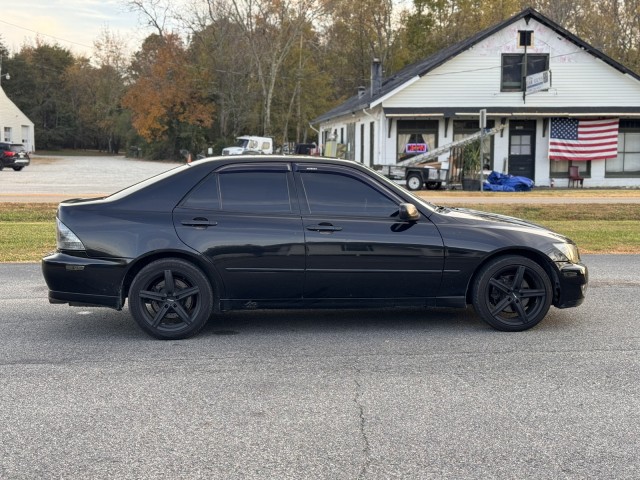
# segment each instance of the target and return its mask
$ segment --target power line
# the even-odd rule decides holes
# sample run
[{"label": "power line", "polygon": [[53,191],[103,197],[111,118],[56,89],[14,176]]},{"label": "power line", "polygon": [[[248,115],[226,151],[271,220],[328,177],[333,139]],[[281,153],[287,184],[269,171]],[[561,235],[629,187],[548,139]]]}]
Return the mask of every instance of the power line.
[{"label": "power line", "polygon": [[81,43],[65,39],[51,35],[40,32],[18,25],[0,19],[0,23],[4,23],[4,24],[8,25],[40,35],[52,38],[58,41],[74,44],[80,46],[87,48],[94,48],[91,46]]}]

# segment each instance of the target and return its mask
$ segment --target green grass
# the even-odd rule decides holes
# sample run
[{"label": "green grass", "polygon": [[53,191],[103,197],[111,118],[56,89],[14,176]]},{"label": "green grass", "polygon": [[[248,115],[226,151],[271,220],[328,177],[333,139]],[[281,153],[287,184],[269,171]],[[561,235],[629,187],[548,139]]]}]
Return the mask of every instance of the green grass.
[{"label": "green grass", "polygon": [[526,219],[538,223],[552,221],[592,221],[633,220],[640,221],[640,204],[590,204],[586,202],[581,204],[478,204],[468,208],[487,211]]},{"label": "green grass", "polygon": [[568,221],[551,220],[540,223],[573,239],[578,245],[582,253],[640,253],[640,225],[637,220],[612,220],[590,221],[586,220]]},{"label": "green grass", "polygon": [[[522,218],[538,223],[570,237],[577,243],[583,253],[640,253],[640,204],[583,204],[534,205],[482,204],[474,205],[473,208]],[[37,262],[45,255],[55,249],[55,216],[57,204],[35,203],[0,203],[0,262]]]}]

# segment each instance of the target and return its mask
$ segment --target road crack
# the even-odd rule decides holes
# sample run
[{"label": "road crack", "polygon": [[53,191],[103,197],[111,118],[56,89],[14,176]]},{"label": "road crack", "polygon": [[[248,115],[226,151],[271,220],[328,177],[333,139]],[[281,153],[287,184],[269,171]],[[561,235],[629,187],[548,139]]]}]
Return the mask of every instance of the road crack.
[{"label": "road crack", "polygon": [[356,406],[357,413],[359,418],[359,433],[362,444],[362,451],[363,459],[357,479],[365,479],[371,462],[371,453],[370,444],[366,429],[367,425],[367,421],[363,404],[363,387],[359,379],[362,372],[355,365],[354,368],[356,374],[354,380],[356,388],[353,400]]}]

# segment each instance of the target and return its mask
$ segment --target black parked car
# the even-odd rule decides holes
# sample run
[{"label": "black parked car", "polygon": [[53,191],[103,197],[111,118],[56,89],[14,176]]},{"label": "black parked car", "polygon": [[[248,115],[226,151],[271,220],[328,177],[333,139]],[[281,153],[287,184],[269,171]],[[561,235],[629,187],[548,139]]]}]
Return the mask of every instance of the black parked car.
[{"label": "black parked car", "polygon": [[140,327],[150,335],[164,339],[186,338],[198,332],[214,313],[232,309],[405,306],[462,307],[472,303],[480,317],[498,330],[517,331],[528,329],[541,321],[552,304],[560,309],[582,304],[587,284],[587,268],[581,264],[577,246],[564,236],[519,219],[463,209],[440,207],[425,202],[373,171],[354,162],[331,159],[286,156],[234,157],[226,156],[183,165],[102,199],[75,199],[60,203],[57,214],[57,251],[43,259],[42,265],[51,303],[106,306],[121,310],[128,298],[130,312]]},{"label": "black parked car", "polygon": [[4,142],[0,144],[0,170],[6,167],[11,167],[14,171],[19,171],[30,164],[30,158],[23,144],[13,144]]}]

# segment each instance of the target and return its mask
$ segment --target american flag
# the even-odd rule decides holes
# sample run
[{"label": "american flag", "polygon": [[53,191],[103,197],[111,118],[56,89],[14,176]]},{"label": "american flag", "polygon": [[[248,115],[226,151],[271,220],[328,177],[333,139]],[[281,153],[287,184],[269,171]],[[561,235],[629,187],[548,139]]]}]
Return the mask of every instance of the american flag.
[{"label": "american flag", "polygon": [[555,160],[569,160],[578,161],[599,160],[617,157],[618,147],[618,135],[619,119],[588,120],[569,118],[551,118],[551,131],[549,141],[549,158]]}]

